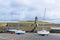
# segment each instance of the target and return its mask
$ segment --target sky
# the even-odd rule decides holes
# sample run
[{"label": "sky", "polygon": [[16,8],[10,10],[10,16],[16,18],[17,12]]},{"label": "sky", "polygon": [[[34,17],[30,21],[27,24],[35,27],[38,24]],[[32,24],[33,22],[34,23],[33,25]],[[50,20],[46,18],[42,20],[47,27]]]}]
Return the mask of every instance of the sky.
[{"label": "sky", "polygon": [[[60,0],[0,0],[0,22],[15,22],[27,20],[34,20],[35,16],[37,16],[39,20],[39,21],[43,21],[55,23],[60,23]],[[46,9],[45,17],[44,15],[45,7]]]}]

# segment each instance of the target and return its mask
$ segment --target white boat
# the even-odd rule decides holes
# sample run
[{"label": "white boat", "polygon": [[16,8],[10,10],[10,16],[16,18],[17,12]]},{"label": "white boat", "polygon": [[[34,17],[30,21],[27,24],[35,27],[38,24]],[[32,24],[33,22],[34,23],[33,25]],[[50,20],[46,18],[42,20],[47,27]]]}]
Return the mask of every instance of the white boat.
[{"label": "white boat", "polygon": [[38,34],[44,36],[49,34],[51,32],[44,30],[40,30],[42,31],[37,31]]},{"label": "white boat", "polygon": [[25,31],[13,29],[9,29],[9,30],[6,31],[9,32],[15,32],[17,34],[24,34],[25,32]]},{"label": "white boat", "polygon": [[20,30],[16,30],[15,33],[18,34],[25,34],[25,31]]},{"label": "white boat", "polygon": [[15,29],[11,29],[7,30],[7,32],[15,32],[17,30]]}]

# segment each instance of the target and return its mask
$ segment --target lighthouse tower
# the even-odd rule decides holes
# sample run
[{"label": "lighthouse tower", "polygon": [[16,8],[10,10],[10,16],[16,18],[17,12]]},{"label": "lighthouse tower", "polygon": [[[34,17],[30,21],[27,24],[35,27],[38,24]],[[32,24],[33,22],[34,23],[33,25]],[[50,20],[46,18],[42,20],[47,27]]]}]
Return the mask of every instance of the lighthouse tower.
[{"label": "lighthouse tower", "polygon": [[34,23],[34,28],[30,31],[32,32],[36,31],[35,30],[38,26],[38,19],[36,15]]},{"label": "lighthouse tower", "polygon": [[38,17],[36,15],[35,20],[35,24],[34,22],[36,28],[37,26],[38,28]]}]

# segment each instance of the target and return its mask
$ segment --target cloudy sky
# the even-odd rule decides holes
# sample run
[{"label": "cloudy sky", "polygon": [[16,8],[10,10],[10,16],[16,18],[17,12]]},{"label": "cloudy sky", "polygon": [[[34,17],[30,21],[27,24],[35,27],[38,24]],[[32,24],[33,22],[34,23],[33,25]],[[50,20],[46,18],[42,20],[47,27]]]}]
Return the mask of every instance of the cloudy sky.
[{"label": "cloudy sky", "polygon": [[[0,22],[13,22],[25,20],[34,20],[34,17],[37,16],[38,17],[40,21],[45,21],[49,22],[60,23],[60,0],[0,0]],[[44,11],[46,7],[46,11],[45,16],[44,18]]]}]

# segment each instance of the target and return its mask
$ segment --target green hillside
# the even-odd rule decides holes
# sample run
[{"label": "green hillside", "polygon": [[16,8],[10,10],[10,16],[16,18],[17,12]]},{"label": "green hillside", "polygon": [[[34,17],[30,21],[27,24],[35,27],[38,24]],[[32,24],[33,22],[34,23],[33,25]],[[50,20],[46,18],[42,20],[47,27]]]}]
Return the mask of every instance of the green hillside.
[{"label": "green hillside", "polygon": [[[0,31],[3,30],[1,31],[5,30],[4,27],[15,28],[17,28],[18,27],[18,23],[19,24],[19,28],[26,31],[31,31],[34,27],[34,21],[21,21],[19,22],[14,22],[4,23],[0,23]],[[38,24],[50,24],[52,23],[46,22],[38,21]],[[7,25],[9,26],[6,26]],[[39,25],[39,27],[40,27],[40,26]],[[37,31],[37,28],[36,29]],[[48,27],[48,29],[49,29],[49,28]]]},{"label": "green hillside", "polygon": [[[34,24],[34,21],[22,21],[20,22],[17,23],[28,24]],[[46,22],[38,21],[38,24],[50,24],[52,23]]]}]

